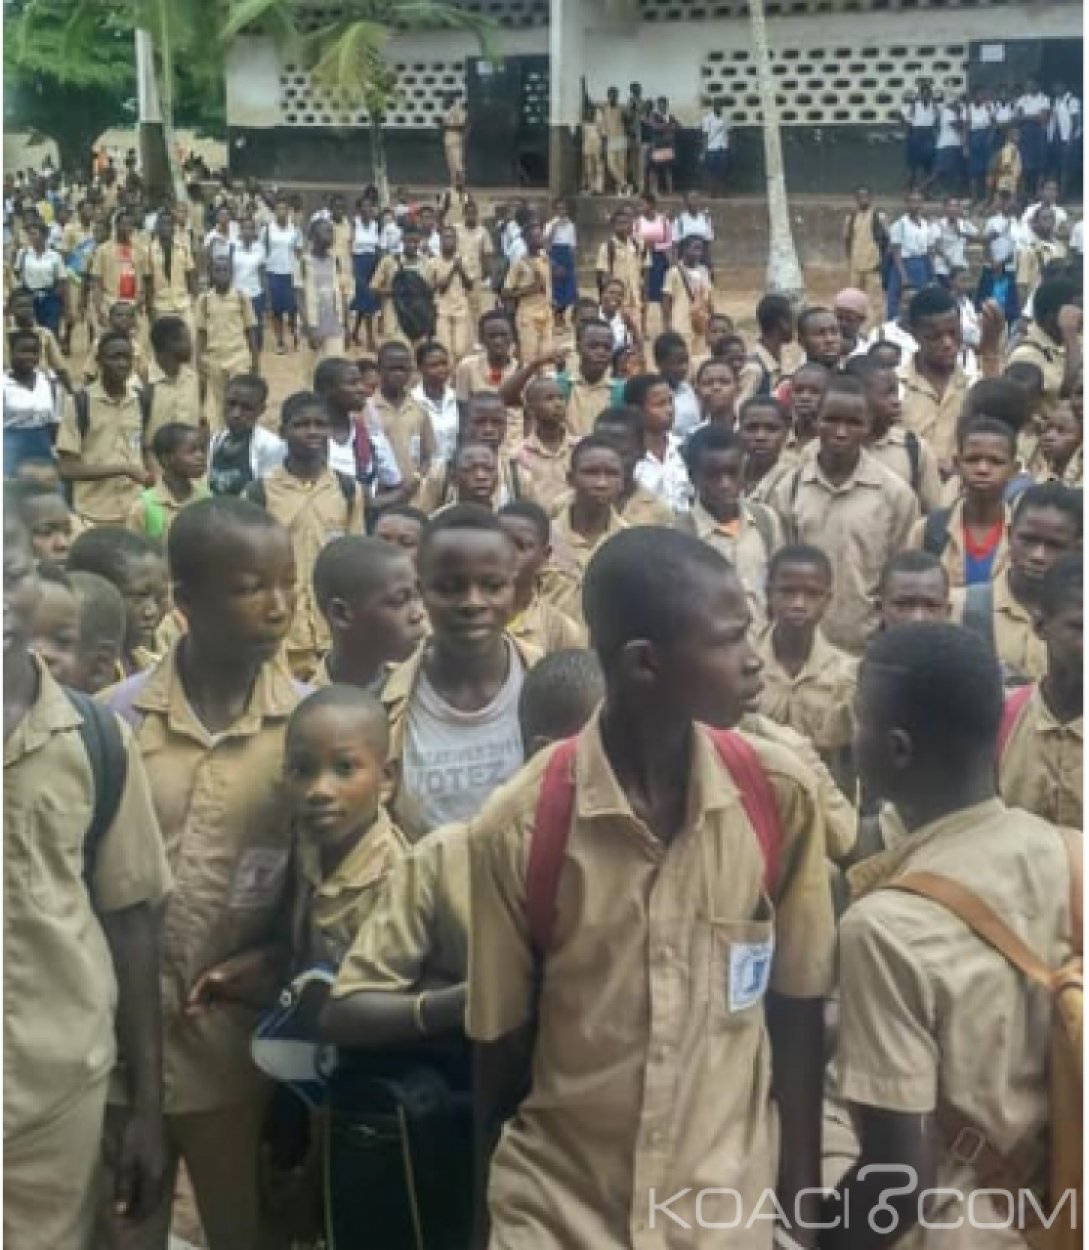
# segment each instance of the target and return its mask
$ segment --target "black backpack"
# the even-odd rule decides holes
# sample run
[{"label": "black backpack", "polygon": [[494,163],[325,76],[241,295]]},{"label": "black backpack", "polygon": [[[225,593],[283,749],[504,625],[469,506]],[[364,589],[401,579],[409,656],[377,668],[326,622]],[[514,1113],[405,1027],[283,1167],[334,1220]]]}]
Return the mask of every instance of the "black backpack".
[{"label": "black backpack", "polygon": [[[90,398],[86,389],[75,391],[73,398],[77,428],[81,441],[86,440],[90,427]],[[139,389],[138,398],[142,430],[145,436],[152,414],[154,383],[150,383]]]},{"label": "black backpack", "polygon": [[433,293],[422,275],[418,271],[399,266],[391,284],[391,296],[395,313],[401,330],[412,343],[431,338],[435,330],[436,314]]},{"label": "black backpack", "polygon": [[86,886],[90,889],[98,848],[103,837],[115,819],[125,787],[127,776],[127,758],[117,718],[109,709],[97,703],[85,693],[65,687],[65,694],[81,718],[78,733],[87,755],[93,779],[94,799],[91,819],[83,840],[83,875]]}]

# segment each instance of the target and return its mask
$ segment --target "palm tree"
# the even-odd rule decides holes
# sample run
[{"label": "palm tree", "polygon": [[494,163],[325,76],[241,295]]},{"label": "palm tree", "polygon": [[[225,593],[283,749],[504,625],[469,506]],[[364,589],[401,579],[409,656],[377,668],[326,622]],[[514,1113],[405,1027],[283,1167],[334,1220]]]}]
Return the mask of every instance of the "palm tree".
[{"label": "palm tree", "polygon": [[769,251],[767,271],[767,284],[770,291],[784,294],[799,302],[804,294],[804,280],[792,236],[784,171],[777,98],[772,74],[765,19],[764,0],[748,0],[753,47],[761,100],[762,124],[769,217]]},{"label": "palm tree", "polygon": [[383,127],[384,119],[399,97],[398,67],[388,59],[388,43],[396,35],[410,31],[458,30],[474,34],[482,56],[495,59],[494,23],[447,0],[344,0],[340,17],[304,34],[298,32],[298,19],[306,13],[305,0],[241,0],[231,4],[230,13],[220,32],[225,42],[255,25],[274,32],[309,66],[315,83],[333,98],[365,109],[369,130],[374,177],[382,202],[390,200]]}]

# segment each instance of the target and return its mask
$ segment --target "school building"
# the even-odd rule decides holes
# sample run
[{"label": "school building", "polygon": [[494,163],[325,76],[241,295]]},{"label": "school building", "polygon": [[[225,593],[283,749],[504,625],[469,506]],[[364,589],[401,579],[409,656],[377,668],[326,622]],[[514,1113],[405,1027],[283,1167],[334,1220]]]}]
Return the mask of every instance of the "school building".
[{"label": "school building", "polygon": [[[640,82],[646,97],[666,96],[683,127],[678,185],[683,187],[695,171],[699,119],[710,99],[721,98],[734,129],[732,185],[739,193],[763,188],[760,111],[746,0],[462,0],[462,7],[486,14],[496,25],[501,62],[482,61],[474,37],[450,31],[395,36],[389,50],[400,71],[401,97],[385,121],[391,179],[415,185],[446,182],[439,127],[447,92],[460,92],[470,116],[469,175],[470,185],[541,188],[573,189],[578,124],[586,94],[599,101],[613,84],[626,100],[629,83]],[[903,145],[897,118],[905,95],[922,76],[946,93],[960,94],[977,83],[1022,83],[1029,75],[1081,89],[1083,10],[1080,0],[766,0],[768,33],[781,116],[787,175],[792,191],[844,194],[863,176],[881,191],[902,187]],[[366,111],[328,97],[270,36],[250,35],[237,40],[230,54],[227,98],[230,164],[235,173],[271,180],[359,185],[371,179]],[[311,27],[342,15],[339,6],[314,1],[304,22]]]}]

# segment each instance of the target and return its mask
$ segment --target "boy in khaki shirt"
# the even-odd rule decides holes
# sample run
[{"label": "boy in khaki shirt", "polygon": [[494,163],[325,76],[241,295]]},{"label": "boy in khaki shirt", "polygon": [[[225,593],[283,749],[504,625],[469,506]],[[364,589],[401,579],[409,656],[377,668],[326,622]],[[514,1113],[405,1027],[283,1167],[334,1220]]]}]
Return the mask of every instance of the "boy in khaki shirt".
[{"label": "boy in khaki shirt", "polygon": [[1081,338],[1083,317],[1079,299],[1080,287],[1071,278],[1061,277],[1043,282],[1033,295],[1033,318],[1024,337],[1009,355],[1007,364],[1030,363],[1041,369],[1044,385],[1041,401],[1041,415],[1046,418],[1058,407],[1065,386],[1071,383],[1082,362],[1082,347]]},{"label": "boy in khaki shirt", "polygon": [[192,334],[186,321],[180,316],[167,315],[159,318],[152,325],[149,337],[155,360],[145,391],[145,402],[148,412],[147,439],[152,440],[159,429],[168,424],[180,423],[195,427],[206,425],[201,402],[199,375],[192,364],[193,350]]},{"label": "boy in khaki shirt", "polygon": [[[736,784],[701,723],[735,725],[758,690],[759,662],[746,641],[750,622],[743,589],[722,557],[688,535],[656,528],[622,533],[599,551],[587,575],[586,608],[607,691],[603,707],[576,741],[559,783],[570,794],[573,813],[553,892],[555,919],[546,950],[531,937],[527,859],[543,777],[554,755],[545,753],[488,802],[470,828],[471,914],[468,1031],[477,1044],[476,1096],[483,1183],[487,1153],[494,1147],[488,1183],[491,1246],[662,1248],[676,1243],[674,1215],[685,1221],[683,1245],[697,1249],[722,1245],[722,1233],[696,1218],[696,1195],[711,1185],[738,1191],[744,1221],[771,1186],[785,1210],[812,1220],[813,1196],[794,1202],[801,1189],[818,1183],[823,1002],[832,980],[833,923],[823,855],[823,820],[811,772],[773,744],[751,740],[783,830],[778,868],[768,872]],[[732,1247],[767,1247],[769,1228],[733,1226]]]},{"label": "boy in khaki shirt", "polygon": [[313,571],[320,553],[327,543],[348,534],[363,534],[364,498],[362,489],[354,479],[328,468],[329,414],[323,402],[312,392],[297,392],[283,404],[280,433],[287,448],[284,465],[248,487],[243,497],[264,508],[289,531],[294,551],[298,582],[294,618],[287,639],[287,658],[293,674],[302,681],[312,677],[330,642],[328,627],[313,598]]},{"label": "boy in khaki shirt", "polygon": [[455,367],[467,354],[472,346],[473,328],[470,303],[475,286],[465,262],[458,251],[458,233],[452,225],[441,230],[441,254],[427,262],[424,274],[435,293],[436,315],[436,338],[446,349]]},{"label": "boy in khaki shirt", "polygon": [[189,245],[184,236],[176,232],[174,214],[168,209],[161,209],[156,219],[154,235],[146,252],[145,290],[148,319],[153,323],[156,318],[167,315],[178,315],[189,325],[192,317],[193,301],[197,293],[196,265]]},{"label": "boy in khaki shirt", "polygon": [[836,575],[823,631],[829,642],[852,655],[860,654],[876,622],[874,598],[880,574],[889,558],[905,546],[910,529],[918,515],[918,504],[909,486],[864,450],[872,428],[862,383],[848,375],[831,377],[817,414],[818,451],[804,458],[800,466],[781,480],[773,500],[790,540],[820,547],[831,561]]},{"label": "boy in khaki shirt", "polygon": [[163,1142],[161,1040],[155,949],[159,940],[158,909],[171,884],[146,777],[130,732],[115,726],[125,765],[117,805],[99,836],[89,863],[84,862],[93,810],[103,797],[80,730],[89,713],[79,709],[27,647],[40,588],[28,535],[12,514],[5,513],[4,528],[4,1015],[4,1243],[22,1250],[84,1250],[91,1243],[100,1180],[98,1163],[109,1074],[120,1058],[130,1110],[118,1124],[126,1145],[128,1172],[110,1198],[120,1225],[132,1230],[154,1209],[161,1191]]},{"label": "boy in khaki shirt", "polygon": [[413,362],[410,350],[403,342],[384,342],[378,353],[380,388],[371,401],[372,409],[389,441],[410,499],[414,497],[430,468],[436,449],[436,438],[429,415],[409,394],[408,387],[413,371]]},{"label": "boy in khaki shirt", "polygon": [[1047,649],[1047,673],[1031,692],[1013,694],[1020,708],[1012,722],[999,756],[999,793],[1008,804],[1029,811],[1054,824],[1079,829],[1083,826],[1083,558],[1081,552],[1062,555],[1043,581],[1036,618],[1038,631]]},{"label": "boy in khaki shirt", "polygon": [[539,378],[529,384],[525,392],[526,413],[532,424],[532,433],[518,445],[512,458],[517,465],[524,495],[549,510],[558,497],[566,492],[573,440],[565,424],[566,405],[561,385],[556,378]]},{"label": "boy in khaki shirt", "polygon": [[211,288],[197,299],[195,319],[197,334],[197,371],[206,390],[206,410],[209,427],[215,432],[221,427],[227,380],[240,373],[260,374],[255,318],[251,303],[242,293],[231,286],[232,270],[230,257],[217,254],[210,263]]},{"label": "boy in khaki shirt", "polygon": [[540,225],[529,224],[524,231],[527,254],[513,262],[504,282],[503,291],[516,304],[515,319],[520,359],[525,363],[548,355],[552,349],[554,320],[552,305],[551,261],[544,250],[543,234]]},{"label": "boy in khaki shirt", "polygon": [[622,282],[624,289],[623,310],[635,324],[641,324],[643,303],[643,276],[649,262],[643,245],[633,238],[634,220],[630,208],[618,208],[610,218],[614,235],[599,248],[595,266],[599,291],[608,279]]},{"label": "boy in khaki shirt", "polygon": [[540,506],[528,500],[510,502],[498,511],[500,522],[515,547],[517,558],[513,615],[507,627],[512,637],[530,645],[546,655],[559,650],[578,649],[585,645],[585,633],[577,623],[543,598],[541,592],[541,577],[551,557],[551,529],[548,517]]},{"label": "boy in khaki shirt", "polygon": [[108,332],[98,340],[96,356],[101,378],[84,391],[67,397],[56,444],[61,477],[74,484],[74,509],[85,522],[94,525],[124,525],[131,507],[141,490],[154,484],[155,478],[149,463],[144,407],[137,391],[130,384],[133,360],[132,344],[122,333]]},{"label": "boy in khaki shirt", "polygon": [[1052,994],[1023,975],[945,906],[895,886],[915,873],[934,874],[982,899],[1047,968],[1059,968],[1071,955],[1071,867],[1060,831],[1027,812],[1007,807],[996,794],[995,742],[1003,707],[999,667],[978,638],[954,626],[928,623],[898,626],[875,638],[861,669],[857,744],[860,769],[869,791],[894,805],[905,835],[849,873],[854,902],[840,923],[838,1093],[852,1106],[862,1154],[824,1213],[829,1220],[849,1209],[851,1228],[831,1227],[821,1234],[821,1250],[850,1250],[872,1240],[856,1230],[880,1227],[900,1245],[935,1249],[955,1244],[968,1250],[1003,1250],[1029,1244],[1017,1229],[1018,1211],[1032,1208],[1014,1201],[1002,1180],[984,1176],[972,1165],[981,1144],[1027,1164],[1017,1184],[1035,1188],[1041,1180],[1049,1118],[1049,1057],[1053,1007]]},{"label": "boy in khaki shirt", "polygon": [[[256,506],[234,498],[221,497],[199,502],[181,513],[168,538],[168,553],[176,605],[188,623],[188,632],[155,669],[130,679],[106,694],[107,704],[129,721],[144,762],[176,884],[165,909],[160,978],[164,1026],[163,1076],[167,1130],[167,1179],[162,1202],[136,1239],[123,1244],[153,1250],[166,1244],[177,1166],[184,1160],[210,1250],[260,1250],[272,1232],[263,1226],[259,1180],[259,1150],[269,1089],[250,1059],[250,1039],[261,1009],[272,1003],[286,973],[291,941],[288,886],[292,828],[281,782],[285,724],[303,692],[277,660],[292,620],[297,574],[290,537],[281,525]],[[106,1137],[106,1161],[116,1158],[116,1126],[109,1122]],[[112,1225],[112,1211],[103,1207],[102,1221]]]}]

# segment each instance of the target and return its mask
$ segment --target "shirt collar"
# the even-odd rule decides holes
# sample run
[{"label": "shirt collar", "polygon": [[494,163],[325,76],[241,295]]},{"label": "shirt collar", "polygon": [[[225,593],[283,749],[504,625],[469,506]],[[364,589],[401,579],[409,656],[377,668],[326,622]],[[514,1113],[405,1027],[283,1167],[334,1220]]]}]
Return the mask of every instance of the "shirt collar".
[{"label": "shirt collar", "polygon": [[299,866],[301,874],[308,885],[323,897],[333,899],[349,891],[361,889],[379,880],[387,871],[393,860],[408,847],[404,837],[393,823],[385,809],[380,807],[375,819],[365,833],[337,867],[326,879],[322,877],[320,849],[311,840],[299,839]]},{"label": "shirt collar", "polygon": [[31,659],[37,671],[39,684],[37,697],[22,721],[4,744],[4,765],[11,765],[49,741],[55,734],[78,727],[82,722],[81,715],[53,677],[44,663],[36,654],[31,653]]}]

